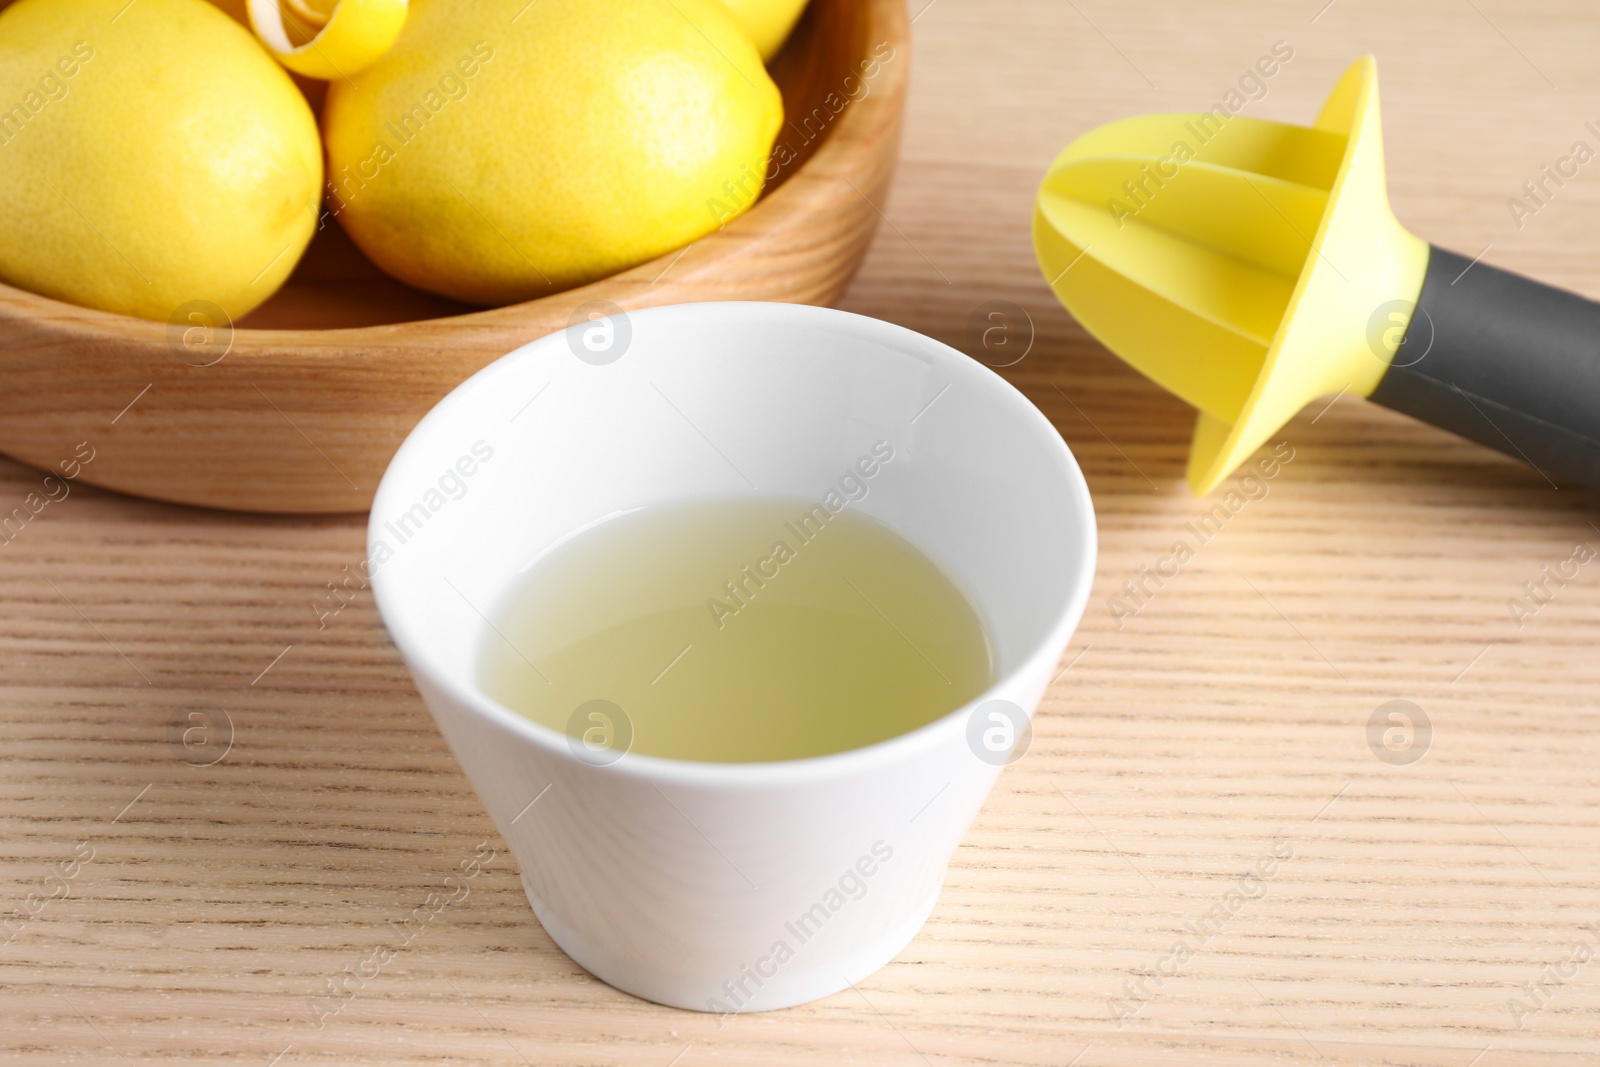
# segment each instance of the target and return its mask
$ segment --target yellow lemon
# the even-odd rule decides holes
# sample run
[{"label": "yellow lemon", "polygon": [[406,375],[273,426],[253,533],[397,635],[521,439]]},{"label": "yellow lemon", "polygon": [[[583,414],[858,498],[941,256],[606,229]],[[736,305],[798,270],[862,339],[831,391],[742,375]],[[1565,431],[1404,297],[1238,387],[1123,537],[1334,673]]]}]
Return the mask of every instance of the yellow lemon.
[{"label": "yellow lemon", "polygon": [[316,227],[322,181],[321,148],[310,108],[284,72],[241,27],[203,0],[20,0],[0,14],[0,197],[6,220],[0,227],[0,279],[69,302],[154,319],[168,319],[185,303],[209,301],[237,319],[272,294],[293,269]]},{"label": "yellow lemon", "polygon": [[807,0],[722,0],[746,34],[757,48],[764,60],[771,60],[782,47],[806,6]]},{"label": "yellow lemon", "polygon": [[330,205],[357,245],[385,271],[412,285],[476,304],[506,304],[586,282],[663,254],[711,231],[749,206],[760,192],[769,151],[782,120],[782,101],[753,47],[717,0],[418,0],[398,41],[377,63],[350,81],[332,80],[322,119],[329,160]]}]

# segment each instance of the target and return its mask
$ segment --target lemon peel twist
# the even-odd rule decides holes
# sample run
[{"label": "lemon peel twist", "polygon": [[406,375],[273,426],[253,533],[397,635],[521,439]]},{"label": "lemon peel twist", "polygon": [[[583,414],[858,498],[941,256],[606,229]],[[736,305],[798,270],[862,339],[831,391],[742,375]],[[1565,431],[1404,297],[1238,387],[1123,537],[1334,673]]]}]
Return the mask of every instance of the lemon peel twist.
[{"label": "lemon peel twist", "polygon": [[[277,0],[248,0],[248,12],[254,34],[285,68],[306,77],[328,81],[348,78],[373,64],[389,50],[401,32],[408,14],[407,0],[284,0],[288,13]],[[311,39],[298,47],[291,41],[285,22],[286,13],[297,30]]]}]

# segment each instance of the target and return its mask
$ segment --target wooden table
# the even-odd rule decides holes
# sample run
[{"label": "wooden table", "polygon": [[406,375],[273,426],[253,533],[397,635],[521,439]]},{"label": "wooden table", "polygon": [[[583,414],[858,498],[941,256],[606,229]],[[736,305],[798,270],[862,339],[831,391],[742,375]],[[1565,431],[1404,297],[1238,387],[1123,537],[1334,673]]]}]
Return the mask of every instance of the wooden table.
[{"label": "wooden table", "polygon": [[[1600,548],[1597,496],[1354,399],[1307,411],[1282,432],[1294,458],[1133,615],[1114,620],[1109,599],[1165,555],[1205,507],[1180,482],[1192,416],[1088,339],[1049,295],[1032,260],[1028,227],[1033,187],[1056,150],[1092,125],[1130,113],[1208,107],[1281,39],[1295,51],[1247,114],[1308,122],[1343,66],[1364,50],[1380,56],[1393,204],[1413,230],[1442,245],[1600,297],[1600,162],[1591,163],[1517,227],[1506,202],[1600,121],[1600,13],[1576,0],[1489,0],[1155,3],[935,0],[917,18],[914,82],[900,176],[874,249],[843,305],[966,346],[968,317],[987,300],[1013,300],[1032,316],[1032,349],[1004,373],[1051,417],[1084,465],[1100,513],[1101,571],[1086,617],[1039,715],[1032,752],[1007,772],[952,863],[944,896],[918,940],[861,988],[797,1009],[726,1021],[642,1003],[592,980],[557,950],[532,917],[510,860],[422,706],[365,593],[320,624],[315,606],[363,554],[362,518],[254,518],[165,506],[77,487],[0,548],[0,922],[0,1047],[10,1064],[95,1062],[631,1064],[1430,1064],[1485,1067],[1600,1058],[1600,733],[1600,563],[1589,563],[1518,623],[1508,604],[1584,545]],[[318,1029],[310,998],[363,959],[481,842],[499,851],[471,888]],[[1433,725],[1424,757],[1408,764],[1376,757],[1367,723],[1390,700],[1412,701]],[[0,460],[3,510],[40,484],[37,472]],[[116,426],[93,441],[114,450]]]}]

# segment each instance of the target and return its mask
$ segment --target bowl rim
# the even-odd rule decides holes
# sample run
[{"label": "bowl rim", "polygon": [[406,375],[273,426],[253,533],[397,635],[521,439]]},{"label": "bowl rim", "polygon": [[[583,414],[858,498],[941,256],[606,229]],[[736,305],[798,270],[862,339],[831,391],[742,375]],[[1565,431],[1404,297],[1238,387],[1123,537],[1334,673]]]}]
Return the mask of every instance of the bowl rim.
[{"label": "bowl rim", "polygon": [[[391,346],[410,335],[420,341],[428,341],[428,331],[440,328],[505,328],[538,321],[542,313],[598,298],[648,293],[668,263],[707,239],[722,236],[719,259],[808,215],[800,178],[830,177],[832,172],[854,170],[850,142],[886,135],[900,122],[909,81],[910,22],[906,0],[859,0],[866,13],[865,47],[870,50],[876,42],[888,42],[906,62],[884,63],[871,91],[839,112],[814,152],[774,191],[724,226],[656,258],[580,286],[517,303],[454,315],[364,326],[322,328],[234,327],[232,352],[292,348],[298,344],[335,340],[351,346],[369,343]],[[70,303],[0,281],[0,324],[16,318],[42,320],[92,333],[151,343],[164,343],[169,324]],[[660,302],[616,300],[627,311],[644,309]]]},{"label": "bowl rim", "polygon": [[[727,301],[655,306],[634,314],[671,324],[674,319],[691,326],[707,317],[764,317],[772,329],[843,331],[916,356],[983,391],[987,401],[1011,409],[1017,422],[1031,427],[1040,447],[1054,458],[1064,491],[1071,500],[1076,527],[1068,547],[1069,592],[1053,613],[1053,620],[1016,663],[966,703],[923,726],[876,743],[835,753],[782,761],[730,763],[685,760],[628,753],[611,764],[595,767],[572,754],[567,735],[516,713],[439,664],[427,644],[391,621],[399,595],[381,567],[374,569],[371,584],[374,600],[387,633],[411,672],[472,716],[506,731],[568,765],[643,781],[728,789],[825,781],[918,758],[956,743],[967,728],[965,720],[980,705],[1026,689],[1033,678],[1054,666],[1082,618],[1094,581],[1098,552],[1097,521],[1087,483],[1078,462],[1058,430],[1024,394],[992,369],[940,341],[894,323],[836,309],[779,302]],[[389,496],[401,492],[396,466],[423,463],[422,455],[408,455],[408,448],[424,428],[469,402],[468,388],[485,377],[506,373],[509,363],[542,359],[548,349],[566,343],[560,332],[536,339],[495,360],[452,390],[415,426],[392,460],[375,494],[367,539],[368,556]],[[1023,708],[1031,721],[1037,708]]]}]

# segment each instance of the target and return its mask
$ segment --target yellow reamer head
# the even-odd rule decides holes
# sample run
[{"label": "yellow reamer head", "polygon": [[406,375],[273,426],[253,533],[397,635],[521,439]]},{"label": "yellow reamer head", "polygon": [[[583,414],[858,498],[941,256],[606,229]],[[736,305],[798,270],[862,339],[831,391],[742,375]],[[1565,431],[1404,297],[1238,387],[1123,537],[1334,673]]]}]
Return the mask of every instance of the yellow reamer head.
[{"label": "yellow reamer head", "polygon": [[[1375,60],[1368,55],[1348,67],[1311,128],[1233,115],[1220,105],[1205,113],[1142,116],[1104,125],[1078,138],[1054,161],[1038,192],[1033,229],[1036,256],[1055,294],[1086,329],[1128,363],[1199,410],[1187,472],[1193,491],[1206,495],[1313,398],[1347,391],[1366,397],[1384,376],[1419,294],[1429,257],[1429,245],[1403,229],[1392,213],[1386,192]],[[1373,328],[1375,309],[1404,308],[1392,328]]]}]

